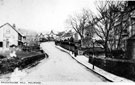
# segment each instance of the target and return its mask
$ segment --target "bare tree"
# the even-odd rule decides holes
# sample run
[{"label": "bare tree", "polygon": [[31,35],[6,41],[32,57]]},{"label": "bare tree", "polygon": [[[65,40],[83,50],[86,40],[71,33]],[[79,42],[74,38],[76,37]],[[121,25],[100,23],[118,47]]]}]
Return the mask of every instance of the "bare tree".
[{"label": "bare tree", "polygon": [[[82,13],[79,14],[75,16],[70,16],[70,17],[67,21],[70,26],[78,33],[81,38],[81,46],[83,41],[83,40],[85,37],[85,32],[84,32],[87,27],[89,29],[87,30],[92,29],[90,25],[90,22],[93,16],[91,11],[86,9],[83,9]],[[91,31],[89,31],[89,36],[93,35],[93,32]]]},{"label": "bare tree", "polygon": [[104,45],[105,53],[106,57],[108,57],[107,51],[108,52],[109,52],[115,49],[118,50],[122,49],[122,45],[125,43],[123,43],[124,39],[123,41],[124,38],[123,33],[126,32],[127,34],[128,30],[128,29],[130,25],[129,19],[130,17],[130,12],[132,11],[128,11],[127,8],[127,2],[123,1],[106,1],[102,2],[101,0],[100,5],[98,5],[99,16],[96,17],[98,18],[95,18],[97,22],[94,24],[96,29],[95,28],[96,32],[95,30],[96,34],[104,41],[103,47]]},{"label": "bare tree", "polygon": [[116,31],[115,28],[116,20],[118,19],[119,15],[118,13],[114,13],[114,8],[116,11],[117,9],[118,11],[117,6],[120,4],[113,1],[105,1],[107,2],[102,3],[104,2],[100,2],[100,5],[98,5],[99,16],[95,19],[98,19],[98,21],[95,25],[96,31],[95,31],[96,33],[104,42],[103,46],[105,50],[105,56],[108,57],[108,51],[109,53],[112,49],[113,44],[114,46],[114,42],[111,42],[116,40],[115,31]]}]

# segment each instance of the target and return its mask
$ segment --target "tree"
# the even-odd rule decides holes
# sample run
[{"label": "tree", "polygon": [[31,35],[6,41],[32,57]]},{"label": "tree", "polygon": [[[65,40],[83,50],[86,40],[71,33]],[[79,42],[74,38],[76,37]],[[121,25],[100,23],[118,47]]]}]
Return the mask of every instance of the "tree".
[{"label": "tree", "polygon": [[[72,28],[76,31],[74,32],[77,32],[81,38],[81,45],[82,47],[83,40],[85,37],[85,29],[88,28],[88,30],[92,29],[94,28],[91,28],[89,23],[90,23],[91,20],[89,19],[93,19],[90,17],[93,17],[92,12],[89,10],[83,9],[82,13],[79,14],[75,16],[70,16],[70,17],[67,21],[68,23],[71,27]],[[89,31],[89,36],[92,36],[93,34],[93,32],[91,31]]]},{"label": "tree", "polygon": [[126,33],[127,33],[127,38],[128,36],[128,29],[130,25],[130,20],[129,22],[130,16],[131,10],[130,12],[127,8],[127,2],[123,1],[107,1],[103,2],[100,2],[100,5],[98,5],[99,16],[98,16],[94,19],[98,19],[94,21],[97,21],[95,25],[94,23],[96,29],[95,30],[96,34],[104,41],[103,47],[104,45],[105,53],[106,57],[108,57],[108,52],[110,52],[115,49],[116,50],[120,50],[124,47],[122,47],[124,43],[124,38],[123,34]]},{"label": "tree", "polygon": [[117,3],[113,1],[109,1],[103,2],[101,0],[100,5],[98,5],[99,16],[96,18],[98,22],[95,24],[95,29],[96,27],[95,31],[96,33],[104,42],[103,46],[105,50],[105,56],[108,57],[108,51],[109,53],[112,49],[112,45],[113,46],[115,42],[112,41],[115,41],[117,37],[113,36],[117,33],[115,33],[116,29],[115,31],[115,25],[117,21],[116,20],[118,19],[119,15],[119,13],[115,13],[114,10],[118,10],[119,1],[118,3],[117,1]]}]

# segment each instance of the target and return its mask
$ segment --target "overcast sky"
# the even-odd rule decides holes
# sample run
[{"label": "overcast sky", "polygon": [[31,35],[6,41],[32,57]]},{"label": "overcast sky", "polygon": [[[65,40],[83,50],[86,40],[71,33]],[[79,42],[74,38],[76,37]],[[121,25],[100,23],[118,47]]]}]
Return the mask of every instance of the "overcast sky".
[{"label": "overcast sky", "polygon": [[65,26],[65,21],[68,17],[68,16],[80,11],[84,8],[90,8],[93,12],[96,8],[95,7],[95,0],[0,0],[0,25],[1,25],[7,22],[11,23],[11,26],[14,22],[15,23],[17,27],[25,29],[31,29],[38,32],[48,31],[53,30],[58,31],[62,31],[66,29]]}]

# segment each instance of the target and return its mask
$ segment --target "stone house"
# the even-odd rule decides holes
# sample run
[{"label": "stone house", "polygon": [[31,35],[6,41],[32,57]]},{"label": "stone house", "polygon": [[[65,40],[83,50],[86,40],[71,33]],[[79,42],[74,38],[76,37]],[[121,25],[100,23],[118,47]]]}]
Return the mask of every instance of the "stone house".
[{"label": "stone house", "polygon": [[2,49],[7,49],[11,46],[9,45],[17,45],[15,46],[22,45],[23,44],[25,37],[26,36],[24,36],[19,32],[16,30],[15,26],[10,25],[9,23],[5,23],[4,25],[0,26],[0,49],[4,50]]}]

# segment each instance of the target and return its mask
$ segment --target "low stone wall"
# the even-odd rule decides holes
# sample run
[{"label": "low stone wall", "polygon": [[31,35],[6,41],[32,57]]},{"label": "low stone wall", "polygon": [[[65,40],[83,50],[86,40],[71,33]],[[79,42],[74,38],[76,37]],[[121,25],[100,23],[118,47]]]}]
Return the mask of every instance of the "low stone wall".
[{"label": "low stone wall", "polygon": [[60,46],[64,48],[73,52],[76,52],[77,48],[74,43],[65,42],[55,41],[55,44]]},{"label": "low stone wall", "polygon": [[0,62],[0,74],[5,74],[11,72],[13,72],[16,67],[20,68],[18,69],[23,69],[36,62],[42,59],[43,59],[49,55],[45,54],[42,53],[42,54],[35,55],[27,57],[19,57],[7,59],[1,59]]},{"label": "low stone wall", "polygon": [[[81,54],[85,54],[83,55],[87,54],[85,55],[93,54],[93,48],[92,47],[90,48],[84,48],[78,47],[74,44],[76,43],[62,42],[58,41],[56,42],[55,43],[55,44],[60,46],[68,50],[74,52],[72,53]],[[94,48],[95,54],[99,55],[100,54],[104,54],[104,49],[99,47],[96,47]]]},{"label": "low stone wall", "polygon": [[101,58],[97,57],[93,58],[92,56],[89,56],[89,63],[93,64],[102,69],[104,69],[104,70],[119,76],[121,76],[135,81],[135,61],[131,60],[125,60],[117,59],[105,58]]},{"label": "low stone wall", "polygon": [[[129,60],[119,59],[105,58],[97,57],[93,58],[92,56],[93,52],[92,54],[92,49],[90,49],[89,52],[85,51],[86,53],[90,53],[89,56],[89,60],[88,62],[93,64],[102,69],[104,69],[104,70],[109,72],[118,76],[124,77],[135,81],[135,60]],[[66,44],[64,44],[60,42],[56,42],[56,45],[58,45],[70,51],[75,52],[75,47],[73,46],[69,46],[71,45],[64,43]],[[97,51],[98,54],[102,54],[103,52],[103,50],[101,50]],[[84,51],[83,48],[82,51]],[[78,50],[77,48],[76,50]]]}]

